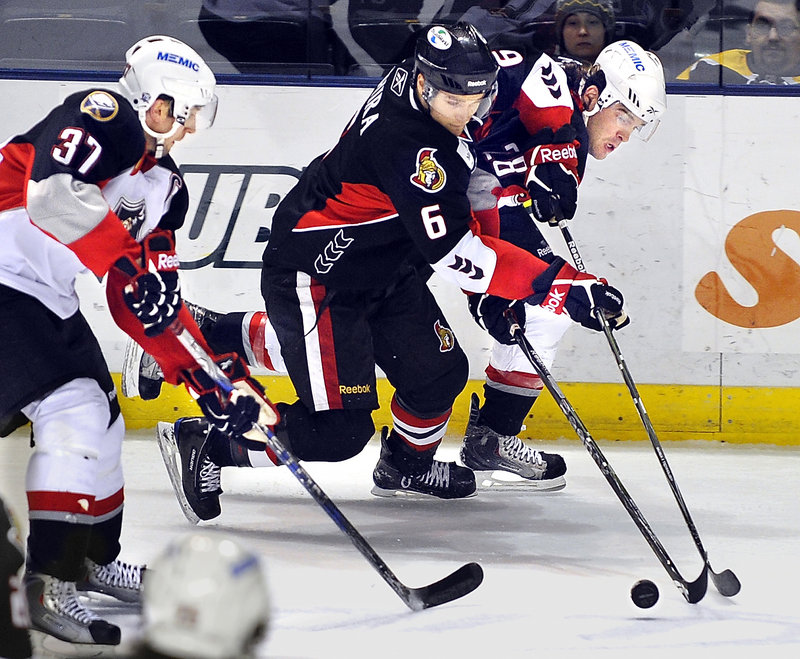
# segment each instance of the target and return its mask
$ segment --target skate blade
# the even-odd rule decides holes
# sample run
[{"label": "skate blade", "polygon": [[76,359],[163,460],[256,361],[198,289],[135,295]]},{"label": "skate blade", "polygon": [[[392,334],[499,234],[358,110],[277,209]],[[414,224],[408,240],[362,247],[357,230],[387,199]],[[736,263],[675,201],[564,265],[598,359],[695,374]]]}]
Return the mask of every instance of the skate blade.
[{"label": "skate blade", "polygon": [[129,656],[126,652],[121,652],[121,646],[94,644],[72,643],[62,640],[40,631],[32,629],[29,631],[34,658],[41,659],[58,659],[76,657],[86,658],[95,657],[112,657]]},{"label": "skate blade", "polygon": [[476,484],[479,489],[493,491],[516,491],[523,492],[527,491],[544,492],[560,491],[566,487],[566,479],[562,476],[542,481],[527,479],[513,473],[499,470],[475,471]]},{"label": "skate blade", "polygon": [[157,422],[157,441],[167,472],[172,487],[181,509],[188,521],[194,525],[198,525],[201,520],[192,509],[183,492],[182,479],[180,468],[180,459],[175,436],[173,424],[165,422]]},{"label": "skate blade", "polygon": [[463,497],[455,498],[445,498],[434,495],[416,491],[403,489],[387,489],[374,485],[371,490],[371,494],[384,498],[403,498],[421,500],[429,500],[433,499],[442,501],[455,500],[460,500],[473,497],[477,494],[477,491]]},{"label": "skate blade", "polygon": [[138,385],[139,373],[139,365],[144,351],[142,347],[132,339],[127,340],[124,354],[121,378],[121,393],[126,397],[130,398],[139,397],[140,394]]}]

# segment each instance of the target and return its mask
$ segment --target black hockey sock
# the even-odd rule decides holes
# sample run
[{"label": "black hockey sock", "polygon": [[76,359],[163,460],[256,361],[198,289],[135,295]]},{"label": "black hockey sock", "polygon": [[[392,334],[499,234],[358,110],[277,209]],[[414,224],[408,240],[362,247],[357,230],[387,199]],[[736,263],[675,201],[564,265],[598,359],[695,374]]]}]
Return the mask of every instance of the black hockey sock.
[{"label": "black hockey sock", "polygon": [[99,565],[105,565],[115,560],[119,554],[121,549],[119,541],[121,535],[123,514],[121,510],[111,518],[95,524],[91,528],[91,534],[87,551],[87,557]]},{"label": "black hockey sock", "polygon": [[481,409],[477,425],[484,425],[501,435],[516,435],[520,432],[525,419],[538,396],[538,389],[536,392],[537,396],[523,396],[499,390],[484,384],[485,401]]},{"label": "black hockey sock", "polygon": [[31,519],[30,524],[26,565],[29,570],[54,576],[64,581],[78,581],[83,575],[84,560],[92,528],[89,524],[74,524],[60,521]]},{"label": "black hockey sock", "polygon": [[242,336],[242,324],[245,314],[244,312],[236,312],[223,315],[215,323],[202,326],[203,334],[212,350],[217,353],[235,352],[245,360],[247,353],[244,348]]}]

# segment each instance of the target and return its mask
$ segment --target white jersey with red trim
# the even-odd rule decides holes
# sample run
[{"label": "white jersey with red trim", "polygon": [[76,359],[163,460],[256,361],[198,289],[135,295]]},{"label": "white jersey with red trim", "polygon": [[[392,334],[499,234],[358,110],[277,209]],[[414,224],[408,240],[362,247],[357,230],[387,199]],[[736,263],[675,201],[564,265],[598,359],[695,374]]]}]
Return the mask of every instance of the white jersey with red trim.
[{"label": "white jersey with red trim", "polygon": [[136,242],[161,223],[162,228],[175,229],[182,223],[189,201],[179,172],[170,158],[145,158],[144,134],[135,111],[123,97],[112,91],[96,89],[72,94],[28,132],[8,140],[0,150],[0,283],[35,297],[61,318],[72,316],[80,305],[74,288],[76,275],[87,268],[100,277],[124,253],[137,249]]}]

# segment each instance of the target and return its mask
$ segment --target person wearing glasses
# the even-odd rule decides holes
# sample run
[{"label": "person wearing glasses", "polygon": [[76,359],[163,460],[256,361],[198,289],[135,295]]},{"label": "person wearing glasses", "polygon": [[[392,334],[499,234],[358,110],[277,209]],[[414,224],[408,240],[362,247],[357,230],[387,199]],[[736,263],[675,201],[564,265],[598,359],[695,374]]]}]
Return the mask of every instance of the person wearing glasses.
[{"label": "person wearing glasses", "polygon": [[760,0],[755,6],[749,21],[746,34],[746,44],[750,49],[737,48],[710,55],[700,59],[677,76],[678,80],[719,84],[757,84],[791,85],[800,84],[800,4],[800,0]]}]

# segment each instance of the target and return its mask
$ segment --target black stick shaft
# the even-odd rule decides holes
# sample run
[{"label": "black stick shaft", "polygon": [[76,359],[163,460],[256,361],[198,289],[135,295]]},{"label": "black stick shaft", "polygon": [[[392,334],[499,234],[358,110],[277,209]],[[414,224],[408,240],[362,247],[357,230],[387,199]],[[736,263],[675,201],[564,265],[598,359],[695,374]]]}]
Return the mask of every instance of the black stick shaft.
[{"label": "black stick shaft", "polygon": [[[287,467],[316,502],[322,508],[365,558],[409,608],[416,611],[446,603],[463,596],[476,589],[482,581],[483,575],[481,567],[476,563],[468,563],[446,577],[432,584],[417,588],[411,588],[402,583],[378,554],[291,453],[286,448],[270,428],[254,423],[253,427],[263,438],[264,443],[275,453],[281,463]],[[197,362],[223,391],[229,394],[236,388],[219,367],[196,341],[192,335],[182,327],[173,327],[176,337]]]},{"label": "black stick shaft", "polygon": [[[610,326],[601,310],[596,308],[594,313],[605,335],[628,390],[652,445],[670,487],[696,546],[709,570],[715,586],[720,593],[729,597],[738,593],[741,587],[739,580],[731,570],[726,569],[717,574],[712,568],[698,531],[678,486],[661,445],[629,369]],[[578,270],[586,273],[585,265],[565,220],[561,219],[558,225]]]},{"label": "black stick shaft", "polygon": [[528,359],[576,433],[639,530],[672,580],[688,602],[693,603],[699,602],[706,594],[708,569],[705,564],[701,573],[695,581],[689,582],[682,576],[655,533],[602,452],[546,367],[525,336],[514,316],[513,310],[508,309],[505,316],[509,322],[511,334]]}]

